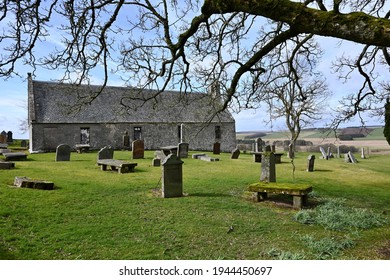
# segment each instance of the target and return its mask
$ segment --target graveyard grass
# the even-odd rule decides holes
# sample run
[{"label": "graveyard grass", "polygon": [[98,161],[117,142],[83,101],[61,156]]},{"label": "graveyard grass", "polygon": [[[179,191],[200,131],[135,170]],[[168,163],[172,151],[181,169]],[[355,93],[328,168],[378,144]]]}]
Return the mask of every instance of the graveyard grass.
[{"label": "graveyard grass", "polygon": [[[230,159],[230,154],[210,155],[221,159],[217,162],[207,162],[190,158],[183,159],[183,186],[185,197],[161,199],[161,168],[152,166],[153,151],[145,151],[145,159],[130,160],[130,151],[115,151],[113,158],[138,162],[134,173],[119,174],[115,172],[101,171],[96,164],[96,152],[79,154],[72,153],[70,162],[55,162],[55,153],[30,154],[27,161],[16,162],[16,168],[9,170],[0,170],[0,259],[88,259],[127,259],[136,260],[159,259],[192,259],[196,260],[237,259],[390,259],[390,178],[389,174],[390,156],[371,154],[369,159],[360,159],[358,164],[345,163],[343,159],[322,160],[316,153],[315,172],[306,172],[307,153],[298,153],[294,162],[296,169],[293,176],[291,162],[283,155],[281,164],[276,165],[277,182],[294,182],[313,185],[314,195],[309,198],[309,210],[298,211],[291,208],[291,198],[283,196],[271,197],[270,201],[256,203],[248,200],[247,186],[260,180],[260,163],[253,162],[251,155],[242,153],[237,160]],[[316,212],[325,201],[335,201],[346,209],[359,209],[365,213],[364,219],[373,220],[372,225],[365,227],[353,226],[338,228],[326,226],[330,222],[316,223],[322,212]],[[56,189],[49,191],[17,188],[12,187],[15,176],[22,176],[53,181]],[[359,219],[335,212],[330,208],[336,218]]]}]

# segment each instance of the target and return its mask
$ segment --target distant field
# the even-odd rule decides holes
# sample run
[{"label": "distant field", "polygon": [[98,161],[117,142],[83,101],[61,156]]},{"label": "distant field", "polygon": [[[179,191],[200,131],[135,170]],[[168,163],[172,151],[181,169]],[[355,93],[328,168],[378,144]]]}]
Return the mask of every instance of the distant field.
[{"label": "distant field", "polygon": [[[334,131],[317,128],[307,129],[303,130],[300,134],[300,139],[315,138],[335,138],[335,134]],[[362,141],[367,140],[385,140],[383,133],[383,127],[373,127],[373,131],[366,137],[360,138],[354,138],[354,140]],[[288,139],[288,135],[289,135],[287,131],[266,131],[262,132],[267,134],[265,136],[260,137],[266,140],[267,139]],[[253,131],[248,132],[237,132],[237,139],[253,139],[258,137],[259,132]],[[340,131],[336,132],[340,134]]]}]

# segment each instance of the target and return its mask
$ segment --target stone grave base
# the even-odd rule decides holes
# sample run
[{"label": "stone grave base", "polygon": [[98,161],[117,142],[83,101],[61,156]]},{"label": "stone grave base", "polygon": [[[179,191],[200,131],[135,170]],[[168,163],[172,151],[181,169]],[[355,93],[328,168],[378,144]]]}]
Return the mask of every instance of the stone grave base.
[{"label": "stone grave base", "polygon": [[52,190],[54,189],[54,183],[49,181],[39,180],[35,180],[31,179],[28,177],[15,177],[14,184],[14,186],[22,188],[31,188],[35,189]]}]

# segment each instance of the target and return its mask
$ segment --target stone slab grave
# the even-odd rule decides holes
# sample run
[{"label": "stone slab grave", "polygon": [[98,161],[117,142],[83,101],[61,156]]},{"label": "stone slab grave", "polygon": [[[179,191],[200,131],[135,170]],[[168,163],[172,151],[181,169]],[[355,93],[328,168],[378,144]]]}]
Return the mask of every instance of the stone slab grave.
[{"label": "stone slab grave", "polygon": [[0,154],[3,155],[5,153],[10,153],[13,152],[9,149],[4,148],[0,148]]},{"label": "stone slab grave", "polygon": [[219,161],[219,158],[214,158],[207,155],[203,153],[197,153],[199,154],[194,154],[193,153],[192,158],[195,159],[211,162]]},{"label": "stone slab grave", "polygon": [[22,188],[29,188],[47,190],[53,190],[54,188],[54,183],[50,181],[42,180],[35,180],[28,177],[15,177],[14,184],[14,186]]},{"label": "stone slab grave", "polygon": [[178,146],[173,145],[171,146],[165,146],[160,148],[161,152],[162,150],[163,152],[164,153],[166,157],[167,156],[171,154],[175,154],[176,156],[178,153]]},{"label": "stone slab grave", "polygon": [[28,155],[22,152],[11,152],[9,153],[3,153],[3,157],[4,156],[6,161],[11,161],[26,160]]},{"label": "stone slab grave", "polygon": [[137,163],[132,163],[125,161],[113,159],[99,159],[101,160],[97,160],[97,164],[100,166],[102,171],[106,171],[108,166],[109,167],[110,167],[112,171],[116,171],[121,174],[123,173],[134,172],[134,170],[137,165]]},{"label": "stone slab grave", "polygon": [[109,167],[110,167],[112,171],[117,171],[117,172],[122,174],[123,173],[134,172],[134,170],[137,165],[137,163],[133,163],[121,160],[119,160],[113,159],[114,155],[114,149],[110,146],[106,146],[99,150],[99,151],[97,155],[97,165],[100,166],[102,171],[106,171],[108,166]]},{"label": "stone slab grave", "polygon": [[71,148],[69,145],[65,144],[61,144],[57,146],[56,151],[56,156],[55,161],[70,161],[71,152]]},{"label": "stone slab grave", "polygon": [[0,149],[7,149],[8,148],[8,144],[4,143],[0,143]]},{"label": "stone slab grave", "polygon": [[10,169],[15,167],[15,163],[13,162],[0,161],[0,169]]},{"label": "stone slab grave", "polygon": [[76,152],[79,153],[84,153],[89,152],[90,146],[89,144],[76,144],[75,147]]},{"label": "stone slab grave", "polygon": [[183,197],[183,181],[182,166],[184,162],[179,159],[176,154],[169,154],[162,164],[162,197],[164,198]]},{"label": "stone slab grave", "polygon": [[267,199],[269,193],[276,194],[285,194],[293,196],[293,208],[297,209],[301,209],[307,202],[307,194],[312,191],[312,187],[310,186],[293,183],[276,183],[275,157],[273,152],[271,151],[271,147],[267,146],[264,153],[262,153],[261,170],[260,182],[249,185],[247,191],[255,195],[255,201],[259,202]]},{"label": "stone slab grave", "polygon": [[307,205],[307,201],[308,195],[312,190],[312,186],[304,185],[306,184],[287,183],[283,183],[269,182],[271,183],[265,182],[258,182],[248,186],[248,191],[254,193],[255,193],[255,201],[259,202],[268,198],[268,194],[284,194],[293,196],[293,209],[301,209]]}]

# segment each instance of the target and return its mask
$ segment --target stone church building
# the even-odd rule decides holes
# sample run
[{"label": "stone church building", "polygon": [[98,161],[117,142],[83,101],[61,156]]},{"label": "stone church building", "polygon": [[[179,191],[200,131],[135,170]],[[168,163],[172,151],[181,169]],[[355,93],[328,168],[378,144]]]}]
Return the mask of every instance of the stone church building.
[{"label": "stone church building", "polygon": [[92,101],[90,95],[100,91],[101,86],[67,84],[63,83],[36,81],[29,74],[28,83],[28,115],[30,152],[39,152],[54,151],[59,144],[67,144],[74,148],[76,144],[89,144],[90,148],[97,150],[107,145],[111,146],[115,149],[123,149],[123,137],[126,132],[132,141],[140,139],[144,141],[145,149],[152,150],[165,146],[176,145],[181,142],[188,142],[190,150],[211,151],[215,142],[219,142],[221,152],[230,152],[236,147],[235,120],[227,110],[215,115],[215,110],[221,103],[219,98],[215,94],[207,93],[183,93],[172,91],[164,92],[158,95],[152,90],[141,90],[130,87],[119,87],[108,86]]}]

